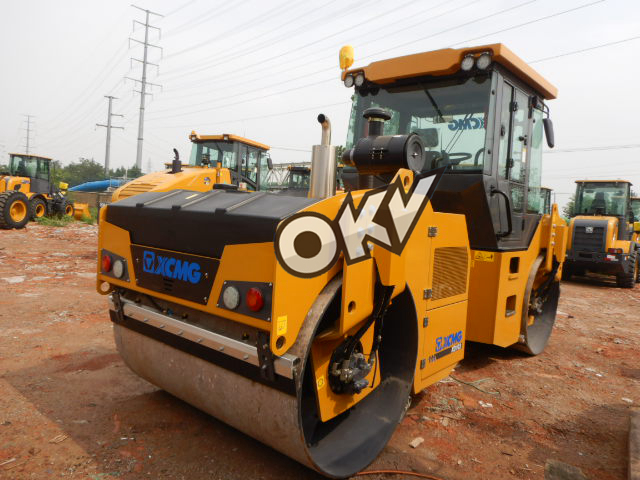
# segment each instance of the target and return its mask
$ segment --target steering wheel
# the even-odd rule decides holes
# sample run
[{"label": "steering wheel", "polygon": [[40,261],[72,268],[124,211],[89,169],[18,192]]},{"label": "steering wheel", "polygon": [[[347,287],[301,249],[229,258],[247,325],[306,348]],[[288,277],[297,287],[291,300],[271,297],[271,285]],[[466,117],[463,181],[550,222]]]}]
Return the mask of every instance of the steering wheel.
[{"label": "steering wheel", "polygon": [[439,159],[438,160],[438,166],[457,165],[461,162],[468,160],[472,158],[472,154],[464,152],[455,152],[449,153],[443,150]]},{"label": "steering wheel", "polygon": [[484,153],[485,148],[483,147],[477,151],[474,157],[474,166],[478,166],[479,164],[480,155]]}]

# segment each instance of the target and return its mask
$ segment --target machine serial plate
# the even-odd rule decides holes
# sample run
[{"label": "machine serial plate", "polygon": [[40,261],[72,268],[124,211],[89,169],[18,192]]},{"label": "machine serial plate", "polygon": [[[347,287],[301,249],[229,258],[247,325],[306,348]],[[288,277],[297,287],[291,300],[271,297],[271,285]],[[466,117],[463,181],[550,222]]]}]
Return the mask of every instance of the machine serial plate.
[{"label": "machine serial plate", "polygon": [[169,295],[201,304],[207,304],[210,293],[219,263],[216,259],[135,245],[131,246],[135,274],[138,286]]}]

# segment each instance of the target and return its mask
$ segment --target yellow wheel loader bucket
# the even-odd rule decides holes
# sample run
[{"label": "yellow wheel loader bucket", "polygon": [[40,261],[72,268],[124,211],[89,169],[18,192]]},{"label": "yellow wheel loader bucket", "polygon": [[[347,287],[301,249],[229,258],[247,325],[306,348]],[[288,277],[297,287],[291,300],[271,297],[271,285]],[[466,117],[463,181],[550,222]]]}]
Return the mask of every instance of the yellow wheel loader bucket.
[{"label": "yellow wheel loader bucket", "polygon": [[91,217],[88,203],[74,203],[72,209],[73,207],[73,215],[76,220],[82,220]]}]

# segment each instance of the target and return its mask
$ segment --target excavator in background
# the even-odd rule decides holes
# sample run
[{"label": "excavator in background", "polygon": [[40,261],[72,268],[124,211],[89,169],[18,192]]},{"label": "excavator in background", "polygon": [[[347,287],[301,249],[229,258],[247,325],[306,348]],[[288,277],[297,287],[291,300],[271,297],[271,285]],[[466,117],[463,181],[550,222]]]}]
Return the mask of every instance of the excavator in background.
[{"label": "excavator in background", "polygon": [[0,228],[7,229],[15,228],[17,229],[24,228],[29,221],[47,216],[60,215],[73,216],[75,207],[66,199],[65,195],[68,185],[62,182],[56,188],[52,183],[51,158],[36,155],[11,153],[7,172],[0,172]]},{"label": "excavator in background", "polygon": [[181,188],[197,191],[209,191],[216,185],[226,185],[228,189],[238,188],[253,191],[267,190],[268,186],[266,180],[269,171],[272,167],[271,159],[269,154],[270,146],[232,134],[210,135],[199,135],[192,131],[189,138],[193,144],[188,164],[181,163],[178,152],[174,149],[175,158],[173,162],[166,165],[168,170],[146,174],[127,183],[113,192],[112,202],[145,192],[166,191]]},{"label": "excavator in background", "polygon": [[625,180],[578,180],[574,200],[574,211],[569,226],[569,237],[563,279],[568,280],[574,275],[580,276],[591,272],[616,276],[616,286],[623,288],[633,288],[635,283],[639,281],[640,245],[637,241],[637,234],[640,229],[640,223],[635,222],[630,195],[631,191],[631,183]]},{"label": "excavator in background", "polygon": [[189,188],[144,192],[101,209],[98,245],[97,291],[108,296],[117,347],[128,367],[148,381],[328,477],[347,478],[367,466],[384,447],[408,408],[409,397],[448,375],[464,355],[466,340],[513,348],[535,356],[545,349],[555,321],[568,231],[554,204],[549,213],[540,213],[543,138],[553,147],[553,133],[547,102],[557,96],[556,88],[501,43],[470,48],[439,50],[374,62],[365,67],[353,68],[353,48],[341,49],[342,79],[354,101],[343,163],[356,172],[351,192],[336,192],[336,147],[331,145],[331,123],[321,114],[322,142],[313,146],[309,197],[300,197],[224,189],[217,185],[205,192]]}]

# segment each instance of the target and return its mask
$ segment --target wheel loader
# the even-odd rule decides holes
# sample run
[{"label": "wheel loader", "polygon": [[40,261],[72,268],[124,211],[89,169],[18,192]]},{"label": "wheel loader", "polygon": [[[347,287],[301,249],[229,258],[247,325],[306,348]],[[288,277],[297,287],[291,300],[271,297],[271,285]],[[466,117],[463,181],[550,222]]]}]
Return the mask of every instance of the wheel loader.
[{"label": "wheel loader", "polygon": [[553,136],[546,101],[557,97],[555,88],[501,43],[471,48],[440,50],[384,60],[351,70],[350,49],[341,50],[342,81],[355,91],[344,164],[357,169],[359,190],[336,193],[336,148],[331,145],[331,123],[324,114],[317,117],[322,127],[321,144],[313,146],[309,197],[297,197],[214,188],[206,193],[185,189],[143,193],[112,204],[101,210],[97,291],[108,296],[116,346],[127,365],[139,376],[329,478],[345,478],[365,468],[383,449],[407,409],[409,396],[446,377],[463,357],[466,340],[515,348],[532,355],[542,353],[554,325],[567,232],[554,204],[549,214],[538,213],[544,129],[550,144]]},{"label": "wheel loader", "polygon": [[166,191],[181,188],[199,191],[209,191],[217,184],[229,185],[225,188],[242,188],[255,191],[266,189],[266,177],[272,166],[269,154],[270,146],[232,134],[210,135],[199,135],[193,130],[189,136],[192,143],[192,148],[188,164],[181,164],[178,152],[174,149],[175,158],[173,162],[166,165],[168,170],[143,175],[115,190],[112,195],[112,202],[145,192]]},{"label": "wheel loader", "polygon": [[0,172],[0,228],[6,229],[17,228],[24,228],[29,221],[49,215],[73,215],[74,211],[73,205],[68,202],[63,192],[66,190],[67,185],[61,182],[56,189],[51,181],[51,158],[33,155],[11,153],[7,172]]},{"label": "wheel loader", "polygon": [[[631,227],[633,231],[632,240],[637,243],[640,243],[640,197],[631,197],[631,207],[633,215],[633,221]],[[639,273],[640,276],[640,270]]]},{"label": "wheel loader", "polygon": [[584,275],[591,272],[615,276],[617,286],[623,288],[633,288],[638,278],[640,255],[640,244],[633,238],[640,229],[640,223],[634,223],[635,218],[632,210],[630,195],[631,183],[624,180],[578,180],[574,200],[574,213],[569,225],[569,237],[563,279],[568,280],[574,275]]}]

